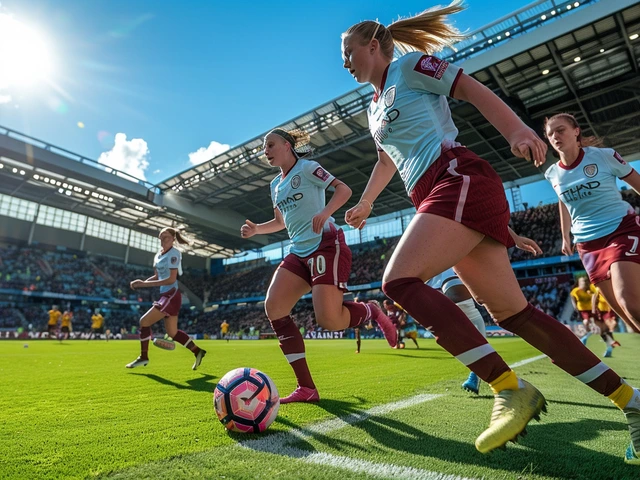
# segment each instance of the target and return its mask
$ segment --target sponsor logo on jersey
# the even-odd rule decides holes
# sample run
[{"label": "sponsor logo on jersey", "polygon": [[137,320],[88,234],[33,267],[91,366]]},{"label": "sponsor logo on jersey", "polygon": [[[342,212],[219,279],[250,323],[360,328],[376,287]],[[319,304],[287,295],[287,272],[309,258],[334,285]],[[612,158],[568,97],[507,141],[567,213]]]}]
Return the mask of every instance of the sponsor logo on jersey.
[{"label": "sponsor logo on jersey", "polygon": [[280,211],[282,213],[292,210],[297,206],[297,202],[303,198],[303,194],[299,192],[294,194],[283,199],[276,204],[276,206]]},{"label": "sponsor logo on jersey", "polygon": [[291,187],[294,189],[297,189],[300,185],[301,183],[301,179],[299,175],[294,175],[296,176],[292,177],[291,183]]},{"label": "sponsor logo on jersey", "polygon": [[401,112],[397,109],[392,109],[384,113],[380,126],[373,134],[374,141],[379,145],[382,145],[392,131],[392,127],[390,125],[387,129],[387,126],[399,118]]},{"label": "sponsor logo on jersey", "polygon": [[590,165],[586,165],[583,169],[584,175],[590,178],[594,177],[598,172],[598,168],[596,164],[588,164]]},{"label": "sponsor logo on jersey", "polygon": [[575,186],[564,191],[560,192],[560,194],[566,202],[570,202],[577,201],[592,195],[594,190],[600,186],[600,182],[596,181],[591,181],[586,183]]},{"label": "sponsor logo on jersey", "polygon": [[329,173],[321,167],[319,167],[313,172],[313,176],[314,175],[323,181],[326,181],[329,177]]},{"label": "sponsor logo on jersey", "polygon": [[414,68],[414,70],[418,72],[433,78],[440,80],[444,74],[449,65],[449,63],[438,58],[428,55],[423,55]]},{"label": "sponsor logo on jersey", "polygon": [[614,151],[614,157],[617,161],[623,165],[625,165],[627,164],[625,160],[623,159],[619,153]]},{"label": "sponsor logo on jersey", "polygon": [[389,108],[392,107],[395,101],[396,97],[396,87],[395,85],[391,87],[383,94],[384,103],[385,107]]}]

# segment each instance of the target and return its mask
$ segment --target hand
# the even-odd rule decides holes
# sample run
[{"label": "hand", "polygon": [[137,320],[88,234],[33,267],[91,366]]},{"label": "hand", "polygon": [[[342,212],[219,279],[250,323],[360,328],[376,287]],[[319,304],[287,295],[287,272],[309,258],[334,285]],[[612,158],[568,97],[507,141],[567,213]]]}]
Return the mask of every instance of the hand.
[{"label": "hand", "polygon": [[570,240],[563,239],[562,249],[562,253],[568,256],[572,256],[574,252],[574,248]]},{"label": "hand", "polygon": [[533,161],[535,166],[538,167],[545,163],[546,160],[547,144],[539,138],[539,136],[531,129],[527,127],[516,132],[509,140],[511,151],[516,157],[525,159],[528,161]]},{"label": "hand", "polygon": [[312,228],[313,232],[317,234],[321,233],[327,220],[328,220],[329,216],[322,211],[314,216],[312,219]]},{"label": "hand", "polygon": [[360,203],[348,210],[345,214],[345,222],[353,228],[360,229],[365,228],[366,220],[371,213],[371,209],[368,203],[360,201]]},{"label": "hand", "polygon": [[144,281],[139,279],[137,279],[130,282],[130,287],[133,289],[141,288],[142,284],[144,284]]},{"label": "hand", "polygon": [[535,256],[542,253],[542,251],[538,244],[533,240],[523,236],[517,236],[514,239],[517,248],[531,253]]},{"label": "hand", "polygon": [[254,223],[247,219],[242,227],[240,232],[242,238],[249,238],[257,234],[258,226]]}]

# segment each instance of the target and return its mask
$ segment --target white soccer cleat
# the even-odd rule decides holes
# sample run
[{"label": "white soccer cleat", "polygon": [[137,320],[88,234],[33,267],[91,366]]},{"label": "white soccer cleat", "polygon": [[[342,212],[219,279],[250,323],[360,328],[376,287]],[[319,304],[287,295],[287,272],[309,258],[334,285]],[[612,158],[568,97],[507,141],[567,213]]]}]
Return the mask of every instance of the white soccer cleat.
[{"label": "white soccer cleat", "polygon": [[137,359],[130,363],[126,365],[126,368],[135,368],[141,366],[145,366],[149,363],[149,359],[141,359],[139,356]]}]

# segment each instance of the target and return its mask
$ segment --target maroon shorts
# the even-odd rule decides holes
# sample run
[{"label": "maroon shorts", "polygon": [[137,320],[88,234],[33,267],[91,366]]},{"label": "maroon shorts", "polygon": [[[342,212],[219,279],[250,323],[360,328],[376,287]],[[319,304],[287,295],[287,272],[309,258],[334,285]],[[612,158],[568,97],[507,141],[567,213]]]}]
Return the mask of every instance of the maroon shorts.
[{"label": "maroon shorts", "polygon": [[410,197],[418,213],[429,213],[448,218],[460,223],[501,243],[507,247],[511,247],[515,244],[508,231],[510,212],[501,179],[489,163],[464,147],[456,147],[445,152],[426,171],[411,192]]},{"label": "maroon shorts", "polygon": [[591,311],[579,311],[579,313],[583,321],[587,321],[595,317]]},{"label": "maroon shorts", "polygon": [[159,299],[153,303],[153,307],[159,309],[166,317],[173,316],[178,316],[182,301],[182,296],[178,288],[174,288],[166,292],[162,293]]},{"label": "maroon shorts", "polygon": [[609,310],[607,311],[601,311],[599,312],[600,318],[604,321],[610,320],[611,319],[615,320],[618,318],[613,310]]},{"label": "maroon shorts", "polygon": [[595,284],[610,279],[610,266],[614,263],[623,261],[636,263],[640,263],[640,216],[632,214],[624,217],[616,230],[607,236],[590,241],[577,243],[576,247],[591,283]]},{"label": "maroon shorts", "polygon": [[343,291],[348,291],[347,284],[351,272],[352,254],[346,243],[343,231],[331,225],[331,229],[324,232],[319,246],[313,253],[305,257],[301,257],[290,253],[282,261],[278,268],[283,268],[295,274],[304,280],[312,287],[316,285],[334,285]]}]

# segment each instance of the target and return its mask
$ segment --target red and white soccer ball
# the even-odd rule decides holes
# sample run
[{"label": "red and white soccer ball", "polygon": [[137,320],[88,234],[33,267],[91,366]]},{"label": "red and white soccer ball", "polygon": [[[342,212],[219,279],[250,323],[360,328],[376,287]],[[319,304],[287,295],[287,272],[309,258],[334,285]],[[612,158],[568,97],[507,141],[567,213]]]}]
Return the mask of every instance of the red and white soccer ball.
[{"label": "red and white soccer ball", "polygon": [[229,372],[222,377],[215,388],[213,399],[214,407],[217,415],[222,424],[230,431],[248,433],[260,433],[267,429],[276,417],[279,409],[280,399],[276,386],[268,376],[259,370],[251,368],[238,368]]}]

